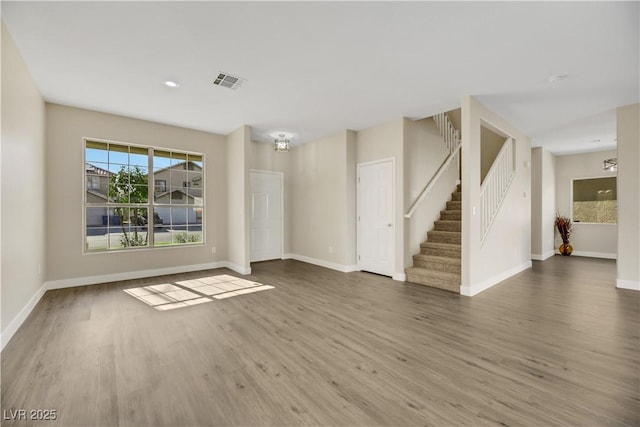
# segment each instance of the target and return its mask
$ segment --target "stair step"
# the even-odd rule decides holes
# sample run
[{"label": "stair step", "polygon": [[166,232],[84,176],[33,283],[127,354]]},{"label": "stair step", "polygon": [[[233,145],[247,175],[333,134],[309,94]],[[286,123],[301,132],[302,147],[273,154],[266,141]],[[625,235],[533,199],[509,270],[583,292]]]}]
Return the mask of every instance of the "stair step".
[{"label": "stair step", "polygon": [[461,274],[461,258],[456,258],[439,256],[435,256],[422,254],[413,255],[413,263],[414,267],[424,268],[435,271],[447,272]]},{"label": "stair step", "polygon": [[462,211],[460,210],[444,210],[440,212],[440,216],[441,220],[459,220],[460,222],[462,215]]},{"label": "stair step", "polygon": [[406,269],[407,281],[413,283],[424,285],[441,289],[460,294],[461,274],[434,271],[418,267],[411,267]]},{"label": "stair step", "polygon": [[427,237],[428,241],[442,243],[461,244],[461,232],[447,231],[440,231],[432,230],[427,233]]},{"label": "stair step", "polygon": [[442,243],[427,241],[420,244],[422,254],[426,255],[446,257],[457,258],[461,258],[461,245],[458,244]]},{"label": "stair step", "polygon": [[462,192],[456,192],[452,193],[452,201],[461,201],[462,197]]},{"label": "stair step", "polygon": [[462,208],[462,201],[450,201],[446,203],[446,209],[449,210],[461,210]]},{"label": "stair step", "polygon": [[435,225],[434,230],[439,231],[446,231],[461,232],[461,220],[438,220],[434,223]]}]

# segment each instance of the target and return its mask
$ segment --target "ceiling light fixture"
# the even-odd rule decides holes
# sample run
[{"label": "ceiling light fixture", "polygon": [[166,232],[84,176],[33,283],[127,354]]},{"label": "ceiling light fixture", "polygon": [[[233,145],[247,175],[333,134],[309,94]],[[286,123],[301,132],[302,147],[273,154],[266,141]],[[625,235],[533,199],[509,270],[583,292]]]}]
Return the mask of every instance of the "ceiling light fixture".
[{"label": "ceiling light fixture", "polygon": [[559,82],[568,78],[568,75],[564,74],[556,74],[558,75],[553,75],[548,78],[549,83],[555,83]]},{"label": "ceiling light fixture", "polygon": [[169,80],[168,80],[163,83],[168,87],[172,88],[176,88],[179,87],[179,84],[173,81]]},{"label": "ceiling light fixture", "polygon": [[285,152],[289,151],[289,143],[290,143],[289,139],[285,138],[285,134],[282,133],[274,140],[275,144],[275,151],[280,152]]}]

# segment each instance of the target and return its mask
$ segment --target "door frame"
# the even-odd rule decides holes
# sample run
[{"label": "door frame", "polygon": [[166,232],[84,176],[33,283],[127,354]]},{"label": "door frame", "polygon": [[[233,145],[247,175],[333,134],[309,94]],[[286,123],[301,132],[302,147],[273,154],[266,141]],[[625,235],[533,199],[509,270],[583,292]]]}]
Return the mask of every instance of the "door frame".
[{"label": "door frame", "polygon": [[[281,208],[281,220],[280,218],[281,232],[280,234],[281,242],[280,259],[284,259],[284,218],[285,214],[284,205],[284,172],[262,170],[254,169],[250,169],[250,188],[251,186],[251,180],[253,174],[264,174],[278,176],[280,181]],[[259,261],[251,261],[251,255],[252,249],[250,245],[249,250],[249,262],[261,262]],[[250,220],[249,229],[249,233],[251,233],[251,222]],[[251,236],[249,236],[249,242],[251,242]],[[254,194],[251,190],[250,195]]]},{"label": "door frame", "polygon": [[356,253],[358,269],[362,271],[360,263],[360,249],[361,245],[360,228],[360,223],[359,219],[360,213],[360,193],[359,189],[360,179],[360,168],[376,164],[390,162],[392,170],[391,189],[391,196],[392,204],[391,209],[393,225],[392,230],[392,238],[393,252],[391,270],[390,274],[393,279],[396,275],[396,260],[397,256],[396,251],[397,208],[396,189],[396,157],[389,157],[371,161],[357,163],[356,168]]}]

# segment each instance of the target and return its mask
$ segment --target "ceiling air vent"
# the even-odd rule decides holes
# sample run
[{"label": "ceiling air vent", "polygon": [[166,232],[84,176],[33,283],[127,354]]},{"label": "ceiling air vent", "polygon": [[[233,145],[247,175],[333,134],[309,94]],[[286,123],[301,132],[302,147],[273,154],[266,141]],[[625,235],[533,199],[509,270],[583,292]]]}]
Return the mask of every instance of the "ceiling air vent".
[{"label": "ceiling air vent", "polygon": [[241,87],[244,82],[247,80],[245,79],[222,72],[221,71],[212,84],[236,90]]}]

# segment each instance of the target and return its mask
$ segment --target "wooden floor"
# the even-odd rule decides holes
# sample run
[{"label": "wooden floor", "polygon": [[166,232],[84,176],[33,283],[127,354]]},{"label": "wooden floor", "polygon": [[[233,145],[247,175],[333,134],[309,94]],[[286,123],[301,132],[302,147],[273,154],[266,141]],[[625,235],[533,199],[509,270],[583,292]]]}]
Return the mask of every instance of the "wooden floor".
[{"label": "wooden floor", "polygon": [[123,292],[126,288],[172,282],[214,274],[234,274],[225,269],[47,292],[36,308],[2,353],[2,406],[4,419],[14,410],[57,410],[57,421],[4,421],[2,425],[75,426],[111,425],[130,426],[294,425],[391,425],[640,426],[640,292],[616,289],[614,261],[556,256],[472,298],[359,272],[344,274],[292,260],[254,263],[251,279],[276,288],[162,313]]}]

